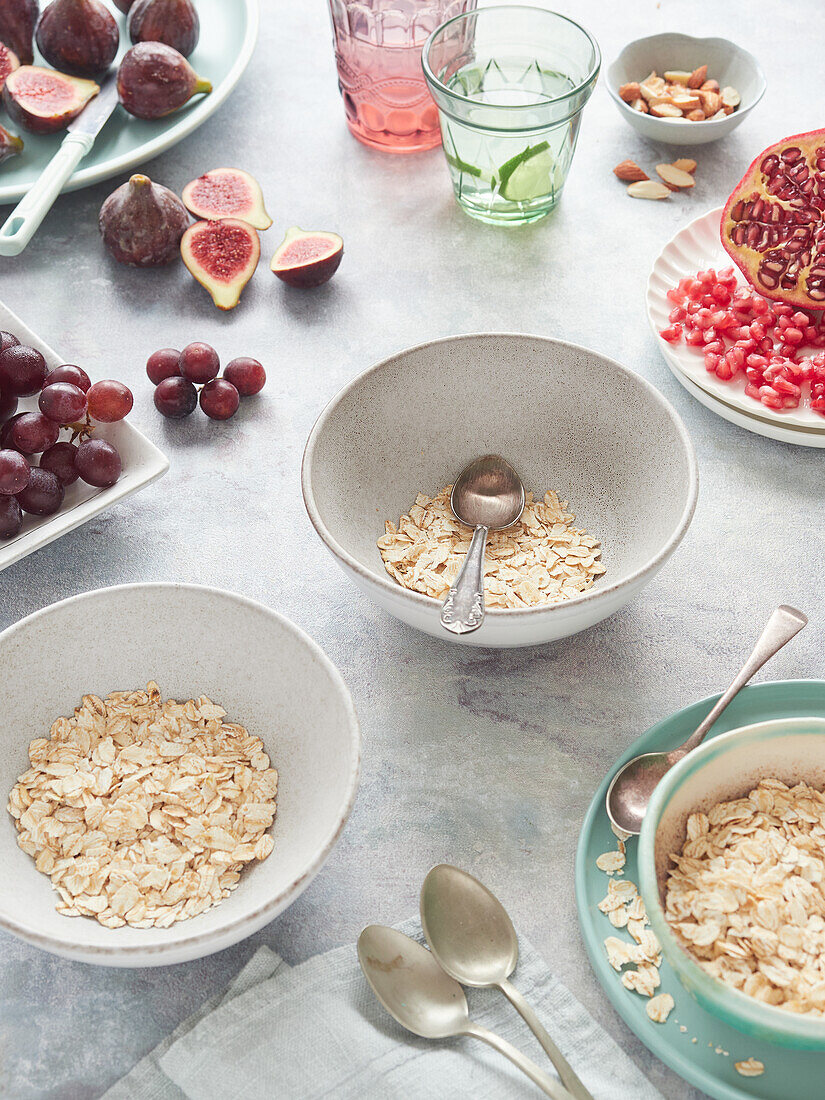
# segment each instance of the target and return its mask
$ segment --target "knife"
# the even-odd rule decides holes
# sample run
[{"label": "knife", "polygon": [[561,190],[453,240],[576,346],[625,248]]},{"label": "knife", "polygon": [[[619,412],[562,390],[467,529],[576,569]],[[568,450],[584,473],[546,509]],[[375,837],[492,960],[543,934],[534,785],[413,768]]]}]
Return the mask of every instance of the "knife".
[{"label": "knife", "polygon": [[72,122],[58,151],[0,229],[0,256],[16,256],[24,250],[81,160],[93,147],[96,137],[118,104],[117,76],[113,73],[103,84],[101,90]]}]

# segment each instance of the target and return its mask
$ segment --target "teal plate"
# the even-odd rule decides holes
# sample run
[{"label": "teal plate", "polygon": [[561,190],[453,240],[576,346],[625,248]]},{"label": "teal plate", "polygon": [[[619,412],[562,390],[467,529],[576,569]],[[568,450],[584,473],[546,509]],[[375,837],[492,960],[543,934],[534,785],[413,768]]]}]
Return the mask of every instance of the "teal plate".
[{"label": "teal plate", "polygon": [[[609,934],[625,938],[597,908],[607,891],[608,877],[595,866],[598,855],[617,847],[603,806],[611,772],[601,785],[590,806],[581,831],[576,858],[576,890],[579,919],[588,955],[597,977],[618,1014],[645,1045],[682,1078],[717,1100],[820,1100],[825,1096],[825,1054],[793,1050],[749,1038],[702,1009],[680,985],[668,962],[662,962],[660,992],[671,992],[676,1006],[665,1024],[654,1024],[646,1015],[647,999],[625,989],[617,972],[608,964],[603,942]],[[760,683],[745,688],[716,723],[709,738],[747,724],[778,718],[815,716],[825,718],[825,681],[801,680]],[[671,749],[682,743],[709,711],[717,695],[684,708],[652,727],[635,742],[617,762],[617,767],[639,752]],[[733,1063],[754,1057],[765,1064],[764,1075],[748,1079],[738,1074]],[[638,884],[635,838],[628,842],[624,876]],[[730,1054],[716,1054],[717,1047]]]},{"label": "teal plate", "polygon": [[[214,90],[208,95],[196,97],[180,111],[162,119],[150,121],[135,119],[118,106],[98,137],[95,145],[63,189],[67,192],[85,187],[146,164],[149,159],[170,148],[200,126],[215,112],[231,93],[251,59],[257,37],[259,17],[258,0],[196,0],[200,23],[200,40],[189,60],[199,75],[211,81]],[[16,202],[24,196],[59,147],[65,132],[47,136],[35,136],[10,123],[4,112],[1,122],[24,139],[25,147],[21,155],[6,160],[0,167],[0,205]],[[121,45],[116,65],[130,44],[125,28],[125,19],[110,1],[108,5],[118,20],[121,32]],[[37,54],[34,64],[45,64]]]}]

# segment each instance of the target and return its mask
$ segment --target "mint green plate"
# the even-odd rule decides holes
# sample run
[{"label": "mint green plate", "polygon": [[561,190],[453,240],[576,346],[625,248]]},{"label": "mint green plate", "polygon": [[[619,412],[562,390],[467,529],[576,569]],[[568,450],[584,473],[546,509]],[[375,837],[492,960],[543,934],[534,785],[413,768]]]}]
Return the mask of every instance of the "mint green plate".
[{"label": "mint green plate", "polygon": [[[603,805],[611,773],[605,779],[591,803],[581,831],[576,860],[576,894],[581,929],[591,964],[611,1003],[628,1026],[651,1051],[681,1077],[717,1100],[821,1100],[825,1094],[825,1054],[792,1050],[749,1038],[702,1009],[681,984],[666,961],[661,968],[662,985],[657,992],[670,992],[677,1003],[666,1024],[655,1024],[646,1016],[646,999],[623,988],[619,975],[608,964],[603,944],[608,935],[630,938],[614,928],[596,906],[607,893],[608,877],[595,866],[597,856],[617,847]],[[778,718],[816,716],[825,718],[825,681],[801,680],[762,683],[746,687],[715,724],[710,737],[747,724]],[[638,753],[673,748],[685,740],[717,700],[715,696],[684,708],[652,727],[635,742],[617,762],[616,768]],[[764,1075],[746,1079],[735,1071],[734,1062],[754,1057],[765,1064]],[[628,841],[625,877],[639,884],[635,838]],[[728,1057],[716,1053],[717,1047],[730,1053]]]},{"label": "mint green plate", "polygon": [[[208,95],[196,97],[180,111],[163,119],[148,121],[135,119],[118,106],[98,137],[94,147],[65,186],[64,191],[70,191],[94,184],[126,171],[144,166],[149,160],[177,143],[204,123],[228,97],[248,65],[257,39],[259,15],[258,0],[196,0],[200,23],[200,40],[189,60],[199,75],[211,81],[214,90]],[[32,135],[12,124],[3,111],[0,122],[23,138],[25,147],[21,155],[6,160],[0,167],[0,204],[17,203],[29,189],[59,147],[65,132],[47,136]],[[115,66],[131,44],[125,30],[125,17],[109,2],[121,30],[121,47]],[[216,165],[193,165],[193,177]],[[37,55],[34,64],[44,64]]]}]

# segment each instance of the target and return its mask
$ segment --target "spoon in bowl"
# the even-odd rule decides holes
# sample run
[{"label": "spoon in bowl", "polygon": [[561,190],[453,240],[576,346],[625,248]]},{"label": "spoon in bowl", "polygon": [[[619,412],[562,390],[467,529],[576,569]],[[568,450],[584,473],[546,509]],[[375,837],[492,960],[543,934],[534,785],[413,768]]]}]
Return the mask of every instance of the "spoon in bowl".
[{"label": "spoon in bowl", "polygon": [[502,904],[483,884],[466,872],[454,866],[443,864],[432,868],[424,880],[420,897],[421,924],[433,955],[446,974],[464,985],[483,988],[498,987],[507,997],[533,1032],[555,1067],[563,1084],[576,1100],[593,1100],[592,1094],[588,1091],[553,1041],[524,997],[508,980],[518,961],[518,941],[514,926]]},{"label": "spoon in bowl", "polygon": [[464,468],[453,486],[450,502],[453,513],[460,522],[475,529],[464,563],[443,604],[441,615],[442,627],[456,634],[469,633],[479,628],[484,620],[483,568],[487,537],[490,530],[500,530],[514,525],[520,519],[525,503],[524,487],[514,468],[500,455],[492,454],[480,457]]},{"label": "spoon in bowl", "polygon": [[773,611],[764,630],[750,656],[731,684],[697,728],[681,746],[668,752],[655,752],[642,754],[631,759],[613,777],[606,795],[606,808],[609,819],[616,827],[629,835],[638,835],[649,802],[658,783],[673,766],[701,743],[717,719],[744,686],[766,662],[790,641],[809,621],[801,611],[787,605],[781,605]]},{"label": "spoon in bowl", "polygon": [[516,1048],[495,1033],[469,1019],[468,1005],[461,986],[444,972],[430,951],[402,933],[387,926],[373,925],[363,929],[358,941],[358,955],[361,968],[377,999],[395,1020],[412,1033],[428,1039],[468,1036],[480,1039],[504,1055],[529,1077],[552,1100],[575,1100],[565,1087],[551,1078]]}]

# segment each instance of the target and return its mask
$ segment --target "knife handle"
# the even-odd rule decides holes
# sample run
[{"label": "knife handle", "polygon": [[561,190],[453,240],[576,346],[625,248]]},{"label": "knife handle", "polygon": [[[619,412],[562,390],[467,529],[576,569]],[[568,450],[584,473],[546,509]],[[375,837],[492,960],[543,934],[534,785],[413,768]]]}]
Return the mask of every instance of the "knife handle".
[{"label": "knife handle", "polygon": [[51,208],[55,200],[83,157],[89,152],[94,142],[94,135],[71,133],[66,136],[59,149],[33,185],[8,218],[0,230],[0,256],[15,256],[23,251]]}]

